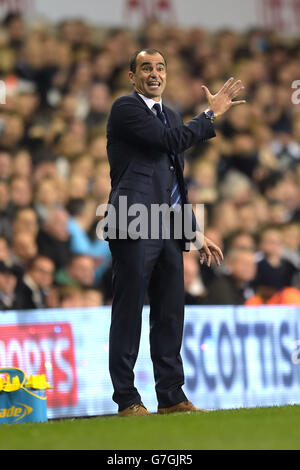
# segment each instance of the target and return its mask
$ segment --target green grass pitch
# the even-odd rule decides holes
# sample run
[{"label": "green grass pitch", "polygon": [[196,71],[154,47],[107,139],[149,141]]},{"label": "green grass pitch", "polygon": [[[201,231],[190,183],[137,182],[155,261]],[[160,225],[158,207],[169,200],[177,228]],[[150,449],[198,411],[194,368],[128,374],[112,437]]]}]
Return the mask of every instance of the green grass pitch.
[{"label": "green grass pitch", "polygon": [[289,406],[216,411],[208,413],[203,413],[156,415],[141,417],[120,418],[116,416],[81,419],[69,419],[50,421],[46,423],[29,423],[5,425],[0,425],[0,450],[148,450],[228,450],[243,450],[250,449],[255,450],[300,449],[300,406]]}]

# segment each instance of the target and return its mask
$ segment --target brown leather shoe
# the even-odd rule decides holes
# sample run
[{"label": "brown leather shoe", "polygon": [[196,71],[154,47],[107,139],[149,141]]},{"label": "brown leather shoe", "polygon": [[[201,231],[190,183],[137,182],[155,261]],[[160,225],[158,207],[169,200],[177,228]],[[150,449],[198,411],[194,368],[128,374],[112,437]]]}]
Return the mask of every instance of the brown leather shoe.
[{"label": "brown leather shoe", "polygon": [[187,400],[179,403],[170,407],[164,408],[158,408],[158,414],[166,414],[178,412],[198,412],[196,411],[203,412],[208,412],[208,410],[200,409],[196,408],[191,402]]},{"label": "brown leather shoe", "polygon": [[146,408],[143,403],[137,403],[130,406],[123,410],[118,412],[118,416],[122,417],[135,416],[147,416],[152,414]]}]

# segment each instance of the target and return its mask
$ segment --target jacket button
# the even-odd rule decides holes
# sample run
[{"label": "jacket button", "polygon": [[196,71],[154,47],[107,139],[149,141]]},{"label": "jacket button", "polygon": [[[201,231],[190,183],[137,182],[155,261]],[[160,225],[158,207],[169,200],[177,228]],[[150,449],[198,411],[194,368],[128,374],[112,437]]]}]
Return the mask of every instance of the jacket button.
[{"label": "jacket button", "polygon": [[174,171],[174,166],[171,165],[169,168],[171,171]]}]

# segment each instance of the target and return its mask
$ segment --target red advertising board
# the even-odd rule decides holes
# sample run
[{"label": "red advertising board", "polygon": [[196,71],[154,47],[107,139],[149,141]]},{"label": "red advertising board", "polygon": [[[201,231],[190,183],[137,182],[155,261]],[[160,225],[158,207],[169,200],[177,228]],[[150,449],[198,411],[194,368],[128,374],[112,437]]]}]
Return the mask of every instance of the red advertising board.
[{"label": "red advertising board", "polygon": [[59,323],[26,324],[22,325],[0,326],[0,367],[17,367],[22,369],[28,375],[46,374],[47,379],[54,390],[47,390],[48,408],[73,405],[77,403],[77,390],[76,367],[72,329],[70,323]]}]

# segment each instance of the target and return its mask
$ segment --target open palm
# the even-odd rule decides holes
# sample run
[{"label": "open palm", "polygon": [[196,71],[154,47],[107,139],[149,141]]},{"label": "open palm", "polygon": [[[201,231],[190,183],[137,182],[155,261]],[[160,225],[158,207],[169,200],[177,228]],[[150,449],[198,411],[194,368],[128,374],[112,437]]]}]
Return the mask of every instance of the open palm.
[{"label": "open palm", "polygon": [[246,100],[232,101],[244,88],[242,84],[241,80],[234,81],[232,76],[215,95],[212,95],[206,86],[203,85],[202,87],[205,93],[210,109],[213,110],[216,117],[226,112],[230,107],[246,103]]}]

